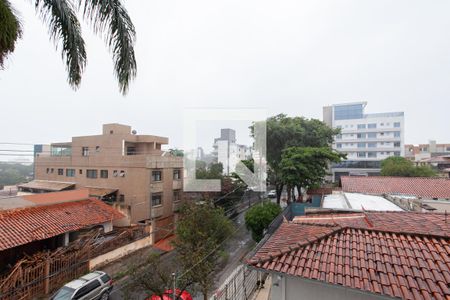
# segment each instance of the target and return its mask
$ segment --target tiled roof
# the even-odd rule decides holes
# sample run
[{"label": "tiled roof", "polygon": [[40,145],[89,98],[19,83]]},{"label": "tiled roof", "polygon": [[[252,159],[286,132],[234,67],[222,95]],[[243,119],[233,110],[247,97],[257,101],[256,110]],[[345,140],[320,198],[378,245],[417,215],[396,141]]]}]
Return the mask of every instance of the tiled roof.
[{"label": "tiled roof", "polygon": [[71,182],[50,181],[46,180],[34,180],[27,183],[21,184],[18,185],[19,188],[25,188],[42,190],[51,191],[60,191],[66,189],[71,188],[75,186],[75,183]]},{"label": "tiled roof", "polygon": [[372,194],[378,195],[387,194],[401,194],[412,195],[424,198],[439,198],[450,199],[450,179],[442,178],[407,177],[372,176],[343,176],[341,178],[342,190],[345,192]]},{"label": "tiled roof", "polygon": [[125,217],[113,208],[99,200],[91,199],[79,201],[62,203],[58,204],[0,211],[0,251],[11,248],[38,240],[46,239],[64,233],[78,230],[116,219]]},{"label": "tiled roof", "polygon": [[445,223],[445,215],[428,213],[397,213],[379,213],[319,215],[296,218],[292,223],[282,223],[278,229],[249,260],[249,264],[257,268],[324,282],[388,296],[406,299],[450,299],[450,230],[449,223]]}]

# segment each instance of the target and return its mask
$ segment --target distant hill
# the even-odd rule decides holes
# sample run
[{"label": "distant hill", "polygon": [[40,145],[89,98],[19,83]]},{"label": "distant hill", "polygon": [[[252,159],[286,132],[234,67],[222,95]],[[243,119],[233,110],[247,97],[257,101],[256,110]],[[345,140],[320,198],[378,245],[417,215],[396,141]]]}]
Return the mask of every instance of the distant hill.
[{"label": "distant hill", "polygon": [[0,188],[6,185],[14,185],[28,180],[32,177],[33,173],[33,165],[27,164],[28,165],[17,163],[0,163]]}]

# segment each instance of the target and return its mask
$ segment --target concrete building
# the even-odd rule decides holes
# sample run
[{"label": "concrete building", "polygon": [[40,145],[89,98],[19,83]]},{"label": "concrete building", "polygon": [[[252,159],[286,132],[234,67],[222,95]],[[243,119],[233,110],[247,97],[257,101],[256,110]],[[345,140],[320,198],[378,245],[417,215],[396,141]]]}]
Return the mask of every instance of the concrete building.
[{"label": "concrete building", "polygon": [[393,156],[405,156],[404,141],[404,112],[376,113],[366,114],[365,111],[366,102],[357,102],[355,103],[337,104],[323,108],[323,121],[332,128],[341,128],[341,134],[335,137],[333,148],[338,151],[347,154],[347,160],[337,164],[332,165],[332,181],[338,181],[341,175],[362,175],[367,176],[380,174],[381,161],[386,158]]},{"label": "concrete building", "polygon": [[35,176],[36,180],[26,184],[19,185],[19,189],[23,192],[55,191],[64,189],[79,188],[86,188],[90,189],[90,195],[108,202],[127,216],[123,225],[142,223],[152,223],[153,229],[174,223],[174,213],[179,207],[181,201],[183,184],[182,159],[161,150],[161,146],[168,143],[168,138],[164,137],[148,135],[138,135],[130,126],[118,124],[105,124],[101,135],[73,137],[71,142],[50,144],[50,152],[38,153],[35,158]]},{"label": "concrete building", "polygon": [[235,130],[227,128],[228,129],[221,129],[221,136],[215,139],[213,147],[214,149],[212,153],[215,158],[215,161],[223,165],[223,175],[229,175],[235,171],[236,165],[239,161],[244,160],[251,158],[251,151],[250,147],[244,145],[240,145],[236,143],[236,135]]},{"label": "concrete building", "polygon": [[450,154],[450,144],[437,144],[435,140],[430,140],[428,144],[418,144],[420,145],[406,144],[405,147],[405,158],[415,162],[437,156],[447,155]]}]

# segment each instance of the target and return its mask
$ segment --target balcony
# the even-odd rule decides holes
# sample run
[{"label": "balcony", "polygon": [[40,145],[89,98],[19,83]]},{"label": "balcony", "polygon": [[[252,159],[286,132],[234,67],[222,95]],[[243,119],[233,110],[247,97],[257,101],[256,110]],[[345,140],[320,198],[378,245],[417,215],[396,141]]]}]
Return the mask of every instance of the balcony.
[{"label": "balcony", "polygon": [[163,206],[161,205],[157,205],[159,206],[152,206],[151,209],[151,218],[154,219],[152,218],[157,218],[163,215]]}]

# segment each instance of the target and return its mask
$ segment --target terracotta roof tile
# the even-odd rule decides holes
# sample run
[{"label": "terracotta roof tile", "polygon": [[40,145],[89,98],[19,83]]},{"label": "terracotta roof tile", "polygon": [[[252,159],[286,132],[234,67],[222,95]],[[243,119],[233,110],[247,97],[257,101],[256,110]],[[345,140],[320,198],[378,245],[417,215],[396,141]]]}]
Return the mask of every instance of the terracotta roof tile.
[{"label": "terracotta roof tile", "polygon": [[367,177],[363,176],[343,176],[341,178],[342,190],[345,192],[371,194],[375,195],[390,194],[398,194],[411,195],[423,198],[439,198],[450,199],[450,179],[444,178],[405,177],[372,176]]},{"label": "terracotta roof tile", "polygon": [[62,203],[51,205],[21,208],[22,209],[4,210],[0,211],[0,251],[11,248],[38,240],[46,239],[66,232],[70,232],[116,219],[122,218],[125,216],[100,200],[90,199],[79,201]]}]

